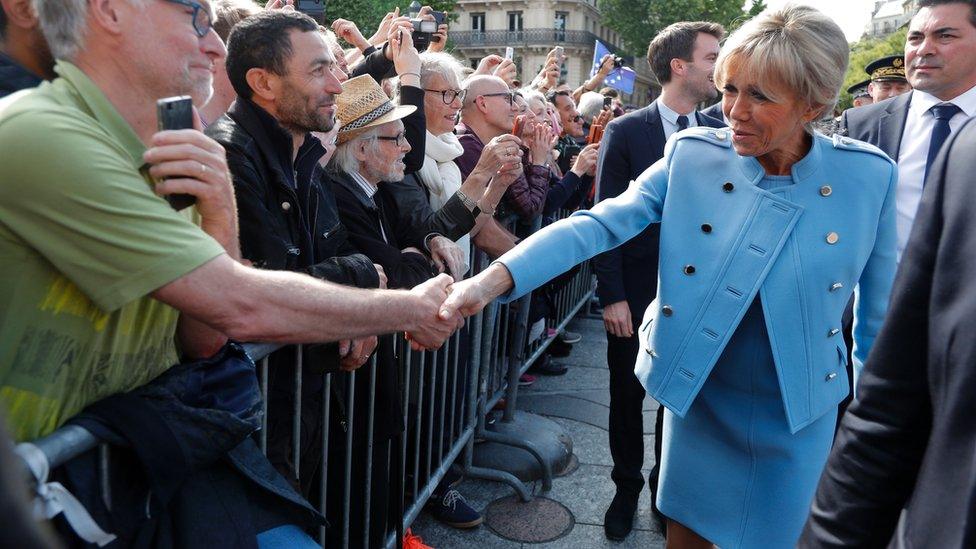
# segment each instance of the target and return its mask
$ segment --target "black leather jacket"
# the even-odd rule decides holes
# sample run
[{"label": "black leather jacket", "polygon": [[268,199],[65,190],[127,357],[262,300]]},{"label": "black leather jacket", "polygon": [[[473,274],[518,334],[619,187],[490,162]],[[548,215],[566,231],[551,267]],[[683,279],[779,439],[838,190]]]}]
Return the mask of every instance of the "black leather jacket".
[{"label": "black leather jacket", "polygon": [[208,128],[206,133],[225,147],[229,167],[233,177],[239,215],[242,255],[257,267],[278,270],[301,271],[333,282],[360,287],[378,287],[378,276],[372,262],[349,245],[345,229],[340,223],[334,197],[329,187],[321,183],[317,162],[325,151],[314,137],[308,137],[300,149],[293,165],[291,161],[292,139],[270,115],[248,100],[238,99],[226,114]]}]

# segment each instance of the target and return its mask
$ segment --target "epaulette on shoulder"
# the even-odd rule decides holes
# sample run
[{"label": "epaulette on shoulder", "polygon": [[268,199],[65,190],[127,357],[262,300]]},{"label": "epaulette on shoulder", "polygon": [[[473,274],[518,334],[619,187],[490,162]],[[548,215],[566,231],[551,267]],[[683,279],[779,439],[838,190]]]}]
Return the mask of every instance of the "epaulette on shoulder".
[{"label": "epaulette on shoulder", "polygon": [[731,147],[731,132],[727,129],[722,129],[706,127],[692,127],[675,134],[675,141],[679,140],[691,138],[707,142],[720,147],[727,148]]},{"label": "epaulette on shoulder", "polygon": [[868,143],[848,137],[835,134],[832,137],[832,143],[834,148],[868,153],[874,154],[883,158],[886,160],[890,160],[887,154],[883,152],[880,148]]}]

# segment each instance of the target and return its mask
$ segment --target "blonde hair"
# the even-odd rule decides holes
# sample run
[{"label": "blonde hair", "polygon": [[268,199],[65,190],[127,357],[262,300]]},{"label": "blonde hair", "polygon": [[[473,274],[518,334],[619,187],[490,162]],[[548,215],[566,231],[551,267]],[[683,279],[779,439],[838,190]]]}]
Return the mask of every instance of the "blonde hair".
[{"label": "blonde hair", "polygon": [[[832,111],[837,101],[849,60],[849,47],[843,32],[835,22],[814,8],[790,4],[778,10],[765,10],[730,35],[723,46],[715,65],[714,82],[719,89],[724,88],[731,73],[742,75],[747,81],[755,83],[759,91],[774,101],[782,101],[782,91],[787,90],[811,106],[822,107],[821,113]],[[807,131],[812,133],[812,124],[806,124]]]}]

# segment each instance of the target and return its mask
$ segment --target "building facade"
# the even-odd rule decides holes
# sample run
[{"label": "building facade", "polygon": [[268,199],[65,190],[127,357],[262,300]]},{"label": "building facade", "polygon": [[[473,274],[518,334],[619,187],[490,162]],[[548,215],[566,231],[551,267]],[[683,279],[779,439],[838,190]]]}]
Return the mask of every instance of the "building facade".
[{"label": "building facade", "polygon": [[[475,67],[482,58],[491,54],[504,55],[506,46],[514,49],[513,59],[519,68],[522,83],[527,85],[543,67],[547,53],[556,45],[562,45],[567,58],[562,70],[561,80],[575,87],[589,78],[593,57],[595,42],[597,38],[615,52],[622,42],[616,32],[602,24],[595,0],[459,0],[455,10],[458,19],[453,23],[449,33],[454,55],[462,59],[471,67]],[[634,93],[622,96],[623,103],[645,106],[656,93],[646,60],[641,57],[626,61],[638,73]]]},{"label": "building facade", "polygon": [[875,1],[875,7],[872,13],[872,18],[865,31],[865,37],[882,37],[896,31],[903,25],[909,22],[916,9],[917,2],[912,0],[894,0],[882,1]]}]

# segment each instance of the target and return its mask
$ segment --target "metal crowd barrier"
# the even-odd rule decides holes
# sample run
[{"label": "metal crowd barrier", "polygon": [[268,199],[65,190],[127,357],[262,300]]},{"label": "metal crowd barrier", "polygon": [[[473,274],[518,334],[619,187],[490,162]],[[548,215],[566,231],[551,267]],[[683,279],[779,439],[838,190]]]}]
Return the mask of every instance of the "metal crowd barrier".
[{"label": "metal crowd barrier", "polygon": [[[341,487],[330,486],[329,471],[342,466],[341,520],[329,526],[341,532],[339,547],[368,546],[372,521],[388,519],[383,547],[401,547],[404,531],[409,528],[453,463],[467,476],[507,483],[527,502],[532,495],[525,485],[508,472],[473,466],[476,438],[522,447],[536,456],[543,468],[543,489],[551,487],[552,472],[531,442],[492,432],[486,424],[486,415],[504,398],[503,421],[511,421],[515,414],[519,377],[555,338],[527,342],[530,295],[512,304],[493,303],[474,316],[437,351],[413,352],[397,333],[394,354],[401,378],[399,390],[405,430],[391,442],[389,459],[390,515],[383,517],[369,511],[376,486],[372,477],[378,366],[376,355],[359,371],[324,373],[321,397],[322,447],[315,505],[327,518],[335,516],[327,494]],[[66,426],[32,443],[45,456],[50,471],[99,446],[102,500],[111,508],[109,484],[111,450],[80,426]],[[592,272],[587,262],[549,298],[555,306],[546,320],[546,327],[561,330],[592,295]],[[294,352],[293,405],[291,412],[291,477],[303,479],[302,452],[303,354],[299,345]],[[262,452],[268,449],[269,362],[278,345],[248,344],[244,346],[255,361],[264,403],[263,425],[256,435]],[[336,428],[334,395],[340,395],[345,403],[346,416],[338,425],[345,430],[341,448],[332,448],[331,430]],[[355,436],[365,429],[365,478],[353,478]],[[366,418],[356,414],[357,385],[368,383]],[[472,272],[479,272],[489,264],[484,253],[474,252]],[[362,508],[352,509],[353,491],[362,494]],[[360,515],[360,532],[352,532],[352,516]],[[318,539],[324,548],[329,537],[323,527]],[[355,533],[362,544],[351,542]]]}]

